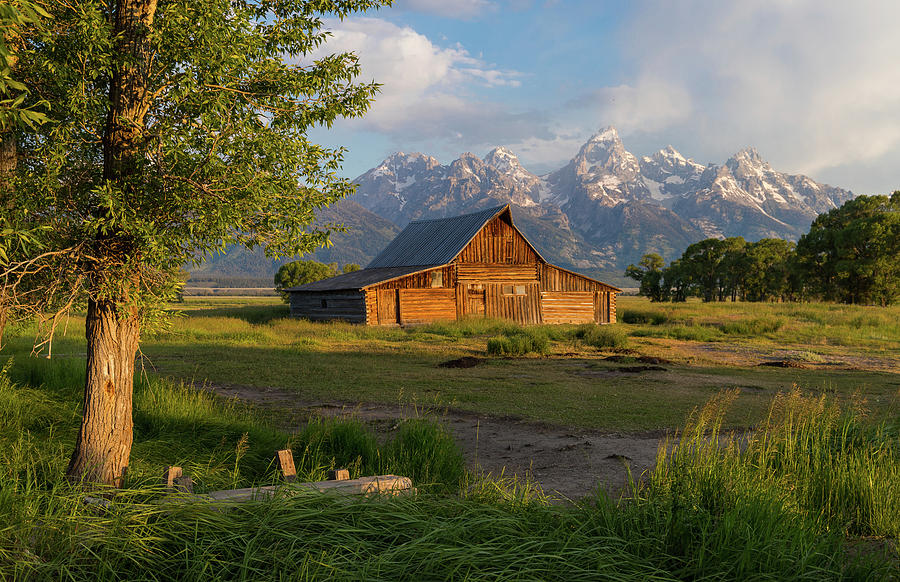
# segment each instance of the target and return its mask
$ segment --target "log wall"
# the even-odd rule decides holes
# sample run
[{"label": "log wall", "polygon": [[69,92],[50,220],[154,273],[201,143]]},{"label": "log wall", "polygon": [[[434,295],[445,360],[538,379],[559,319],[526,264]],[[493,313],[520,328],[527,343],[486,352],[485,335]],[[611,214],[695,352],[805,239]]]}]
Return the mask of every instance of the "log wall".
[{"label": "log wall", "polygon": [[306,318],[312,320],[341,320],[356,323],[367,323],[365,294],[363,292],[345,291],[336,291],[334,292],[290,292],[290,311],[292,316]]},{"label": "log wall", "polygon": [[455,289],[399,289],[399,317],[401,325],[428,323],[440,320],[452,320],[456,319],[457,310],[456,306]]},{"label": "log wall", "polygon": [[496,281],[519,282],[538,282],[538,267],[537,263],[527,264],[516,264],[504,265],[480,263],[462,263],[457,265],[457,280],[461,283],[475,283]]},{"label": "log wall", "polygon": [[376,325],[380,322],[378,321],[377,300],[377,291],[373,289],[370,289],[365,291],[365,298],[366,324],[371,325]]},{"label": "log wall", "polygon": [[590,291],[579,291],[575,292],[542,292],[541,297],[543,322],[549,324],[574,323],[590,323],[595,321],[595,293]]},{"label": "log wall", "polygon": [[456,285],[455,274],[455,269],[453,265],[446,266],[410,275],[377,285],[377,289],[410,289],[431,288],[432,272],[437,271],[441,272],[443,288],[451,288]]},{"label": "log wall", "polygon": [[614,291],[614,288],[602,283],[591,280],[586,277],[549,264],[542,264],[540,267],[540,278],[543,291],[553,292],[560,291],[566,292],[573,291],[602,291],[609,292]]}]

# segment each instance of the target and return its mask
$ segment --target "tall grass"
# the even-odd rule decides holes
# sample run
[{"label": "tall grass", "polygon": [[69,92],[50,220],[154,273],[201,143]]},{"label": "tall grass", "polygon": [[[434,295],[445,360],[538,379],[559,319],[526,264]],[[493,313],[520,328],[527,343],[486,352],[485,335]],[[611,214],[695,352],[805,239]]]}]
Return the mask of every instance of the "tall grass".
[{"label": "tall grass", "polygon": [[628,347],[628,338],[627,334],[623,329],[613,326],[602,326],[594,324],[585,324],[577,327],[571,332],[571,337],[580,341],[587,345],[600,349],[607,348],[620,349]]},{"label": "tall grass", "polygon": [[669,502],[703,507],[714,513],[742,505],[759,506],[765,512],[775,511],[786,520],[799,520],[819,531],[837,531],[843,534],[898,537],[900,533],[900,437],[883,426],[872,426],[865,423],[865,411],[858,402],[845,407],[824,396],[804,396],[797,390],[775,396],[765,421],[742,437],[723,434],[721,428],[725,412],[736,396],[736,391],[722,393],[693,415],[677,445],[663,449],[649,483],[649,499],[660,498]]},{"label": "tall grass", "polygon": [[[752,339],[763,338],[789,344],[801,343],[900,350],[900,305],[885,308],[872,306],[846,305],[823,303],[750,303],[740,302],[706,303],[691,300],[685,303],[651,303],[646,298],[620,297],[620,321],[637,328],[629,331],[633,336],[660,337],[702,341],[713,341],[741,337]],[[696,331],[700,328],[709,328],[715,331]]]},{"label": "tall grass", "polygon": [[[135,446],[136,473],[143,474],[106,509],[83,504],[84,492],[61,479],[78,416],[64,391],[18,386],[0,373],[0,579],[66,580],[324,580],[563,580],[884,579],[890,575],[891,562],[878,555],[860,563],[847,556],[843,534],[897,535],[897,436],[863,424],[858,409],[841,410],[829,401],[792,394],[777,399],[767,420],[745,444],[720,433],[721,420],[731,395],[720,397],[695,415],[677,446],[661,452],[659,464],[644,486],[635,485],[632,497],[616,504],[602,494],[577,505],[551,506],[530,487],[505,480],[466,482],[458,491],[452,482],[462,474],[462,457],[443,428],[420,420],[402,423],[386,444],[379,444],[360,423],[316,419],[294,436],[279,432],[249,410],[188,387],[148,382],[136,394],[137,433],[143,441]],[[255,446],[270,451],[280,438],[293,447],[303,479],[336,465],[413,475],[421,494],[411,498],[341,499],[316,494],[244,504],[225,511],[202,504],[170,505],[149,503],[159,493],[150,480],[179,439],[236,483],[266,476],[263,456],[249,463]]]},{"label": "tall grass", "polygon": [[487,353],[493,355],[519,356],[533,353],[542,355],[548,353],[550,349],[550,341],[548,335],[539,327],[516,327],[504,332],[504,334],[488,339],[487,344]]}]

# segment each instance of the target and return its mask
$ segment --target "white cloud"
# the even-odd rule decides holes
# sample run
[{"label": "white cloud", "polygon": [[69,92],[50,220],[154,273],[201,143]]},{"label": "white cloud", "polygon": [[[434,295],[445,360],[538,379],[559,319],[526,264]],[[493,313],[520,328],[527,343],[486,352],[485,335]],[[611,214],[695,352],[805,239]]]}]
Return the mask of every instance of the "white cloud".
[{"label": "white cloud", "polygon": [[849,162],[871,161],[900,148],[900,64],[896,47],[896,23],[900,21],[900,2],[869,0],[850,2],[827,0],[755,0],[736,3],[717,0],[644,0],[637,8],[638,16],[621,37],[637,77],[652,80],[694,106],[687,116],[665,115],[666,109],[651,99],[641,106],[642,92],[636,94],[634,119],[649,118],[649,125],[659,121],[659,127],[680,128],[694,148],[720,157],[744,145],[754,145],[778,167],[812,173]]},{"label": "white cloud", "polygon": [[401,27],[381,19],[360,18],[339,22],[329,22],[333,35],[317,54],[352,51],[359,55],[362,70],[361,79],[372,79],[384,85],[365,118],[346,122],[362,129],[377,131],[391,136],[399,142],[444,139],[463,144],[492,143],[494,139],[517,139],[536,130],[532,122],[540,117],[532,115],[528,118],[507,112],[501,105],[480,101],[472,96],[475,91],[497,87],[518,87],[521,73],[498,69],[469,54],[463,46],[441,47],[409,27]]},{"label": "white cloud", "polygon": [[592,119],[598,120],[598,125],[615,125],[623,134],[638,131],[654,131],[667,127],[688,117],[691,111],[691,96],[682,86],[659,79],[646,77],[638,80],[632,85],[626,84],[613,87],[600,88],[569,103],[566,107],[582,118],[586,114]]},{"label": "white cloud", "polygon": [[472,18],[486,11],[495,9],[495,5],[487,0],[400,0],[394,4],[397,8],[427,13],[450,18],[465,19]]}]

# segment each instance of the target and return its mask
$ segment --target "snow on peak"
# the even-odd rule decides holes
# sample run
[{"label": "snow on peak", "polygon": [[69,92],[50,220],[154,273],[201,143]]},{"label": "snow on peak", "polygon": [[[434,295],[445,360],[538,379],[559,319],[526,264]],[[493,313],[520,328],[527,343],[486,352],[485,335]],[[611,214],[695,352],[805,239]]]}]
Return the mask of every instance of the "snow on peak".
[{"label": "snow on peak", "polygon": [[593,143],[600,142],[616,142],[620,140],[616,127],[610,125],[602,129],[590,138],[589,142]]},{"label": "snow on peak", "polygon": [[660,150],[659,153],[662,158],[676,161],[683,162],[681,163],[688,161],[671,145],[669,145],[665,148]]}]

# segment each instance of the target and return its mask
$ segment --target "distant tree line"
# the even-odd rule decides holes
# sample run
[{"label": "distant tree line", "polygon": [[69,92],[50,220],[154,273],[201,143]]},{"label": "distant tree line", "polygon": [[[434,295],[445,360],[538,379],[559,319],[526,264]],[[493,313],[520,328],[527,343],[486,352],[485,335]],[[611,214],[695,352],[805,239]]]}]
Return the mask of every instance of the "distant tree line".
[{"label": "distant tree line", "polygon": [[818,217],[797,243],[771,238],[748,243],[741,237],[720,239],[710,238],[690,245],[679,258],[666,266],[661,256],[655,253],[645,254],[637,265],[629,265],[624,275],[639,282],[641,294],[655,301],[684,301],[690,296],[699,296],[705,301],[795,301],[820,300],[859,304],[889,305],[900,300],[900,190],[889,196],[860,196]]}]

